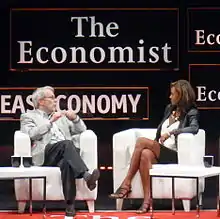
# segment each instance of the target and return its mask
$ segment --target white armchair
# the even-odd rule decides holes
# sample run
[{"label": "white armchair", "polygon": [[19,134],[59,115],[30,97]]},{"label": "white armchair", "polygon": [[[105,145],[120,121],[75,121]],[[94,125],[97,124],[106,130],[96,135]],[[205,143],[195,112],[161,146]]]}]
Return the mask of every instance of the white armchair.
[{"label": "white armchair", "polygon": [[[90,172],[97,167],[97,137],[95,133],[91,130],[87,130],[80,135],[80,153],[82,158],[86,164]],[[46,180],[46,192],[47,190],[46,200],[64,200],[62,188],[61,173],[59,167],[53,167],[49,168],[43,168],[46,172],[47,177]],[[76,200],[85,200],[88,206],[89,212],[94,212],[95,205],[95,201],[97,197],[97,187],[92,192],[88,189],[84,180],[82,179],[76,179]],[[30,156],[31,152],[31,144],[29,136],[17,130],[14,135],[14,156]],[[16,199],[18,203],[18,210],[21,214],[24,211],[27,199],[29,200],[28,180],[21,179],[17,179],[14,184],[15,188],[15,193]],[[34,188],[32,192],[32,196],[33,200],[43,200],[42,189],[43,185],[43,181],[39,179],[33,179],[32,182],[32,188]]]},{"label": "white armchair", "polygon": [[[154,139],[156,135],[156,129],[146,128],[148,129],[130,129],[119,132],[113,135],[113,174],[114,192],[116,191],[125,177],[129,167],[132,154],[134,149],[135,143],[138,137],[145,137],[150,139]],[[187,133],[181,134],[178,137],[178,165],[185,165],[198,166],[203,165],[203,157],[205,154],[205,130],[200,129],[198,133],[195,135]],[[196,181],[193,179],[175,179],[175,197],[178,199],[182,199],[183,205],[185,211],[190,211],[190,201],[196,194]],[[156,199],[171,199],[172,195],[171,178],[153,178],[153,197]],[[133,198],[143,198],[143,191],[141,183],[140,173],[138,171],[132,182],[132,191],[127,198],[135,199]],[[200,205],[202,201],[202,194],[204,191],[204,179],[199,181]],[[117,210],[121,210],[123,203],[123,199],[117,199],[116,204]],[[163,164],[155,164],[152,168],[158,168]]]}]

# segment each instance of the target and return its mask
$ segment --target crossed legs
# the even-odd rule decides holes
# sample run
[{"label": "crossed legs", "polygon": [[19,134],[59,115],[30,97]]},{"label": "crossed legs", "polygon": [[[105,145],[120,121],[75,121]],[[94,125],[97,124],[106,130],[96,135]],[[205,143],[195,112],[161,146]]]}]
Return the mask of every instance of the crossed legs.
[{"label": "crossed legs", "polygon": [[139,170],[141,177],[143,187],[144,195],[144,201],[139,213],[142,213],[142,209],[145,213],[146,212],[149,205],[150,184],[149,169],[151,169],[153,163],[156,163],[160,153],[160,145],[158,142],[142,137],[137,139],[134,151],[132,155],[131,162],[128,172],[126,176],[118,190],[114,193],[109,196],[112,198],[123,198],[127,196],[130,192],[131,190],[131,182],[137,171]]},{"label": "crossed legs", "polygon": [[86,181],[87,187],[91,190],[95,189],[96,185],[96,181],[98,180],[99,176],[99,170],[93,170],[92,174],[88,173],[88,169],[86,165],[80,156],[79,151],[74,145],[72,141],[68,140],[64,140],[56,143],[47,145],[45,151],[45,157],[44,166],[56,166],[60,167],[61,172],[61,176],[63,187],[63,191],[67,206],[66,209],[66,216],[72,218],[75,214],[75,210],[74,201],[75,203],[76,190],[75,179],[82,178]]}]

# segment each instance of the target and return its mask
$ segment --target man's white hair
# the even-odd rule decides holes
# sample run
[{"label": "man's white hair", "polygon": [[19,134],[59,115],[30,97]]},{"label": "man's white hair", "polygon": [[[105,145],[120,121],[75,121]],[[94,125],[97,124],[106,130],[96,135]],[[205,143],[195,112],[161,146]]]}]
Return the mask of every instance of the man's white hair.
[{"label": "man's white hair", "polygon": [[50,90],[54,92],[54,88],[50,86],[46,86],[38,88],[32,93],[32,101],[35,109],[37,109],[39,105],[39,100],[44,98],[45,96],[46,91],[45,93],[45,91],[49,89]]}]

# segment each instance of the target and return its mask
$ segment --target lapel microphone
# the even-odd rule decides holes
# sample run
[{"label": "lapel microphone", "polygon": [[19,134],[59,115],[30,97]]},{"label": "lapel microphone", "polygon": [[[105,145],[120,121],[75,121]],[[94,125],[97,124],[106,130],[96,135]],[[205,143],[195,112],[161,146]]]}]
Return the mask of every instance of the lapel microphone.
[{"label": "lapel microphone", "polygon": [[49,121],[50,119],[54,114],[56,112],[54,112],[52,113],[48,116]]}]

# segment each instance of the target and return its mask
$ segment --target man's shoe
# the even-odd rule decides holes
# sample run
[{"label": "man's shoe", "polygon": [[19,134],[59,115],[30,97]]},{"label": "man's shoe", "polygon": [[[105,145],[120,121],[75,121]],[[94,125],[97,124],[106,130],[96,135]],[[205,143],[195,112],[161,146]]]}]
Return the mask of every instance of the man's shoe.
[{"label": "man's shoe", "polygon": [[65,219],[69,219],[73,218],[76,214],[75,209],[75,205],[73,204],[68,204],[66,208],[65,215]]},{"label": "man's shoe", "polygon": [[90,190],[92,191],[93,190],[96,188],[96,181],[99,179],[100,175],[100,171],[98,169],[94,169],[92,173],[89,177],[87,181],[86,180],[87,186],[89,189]]}]

